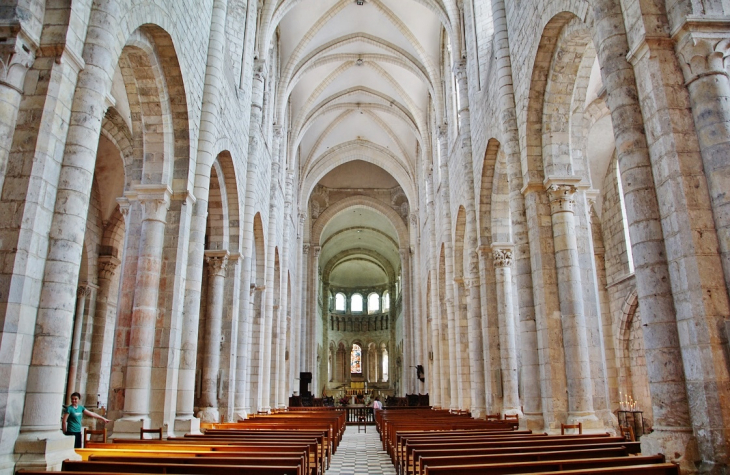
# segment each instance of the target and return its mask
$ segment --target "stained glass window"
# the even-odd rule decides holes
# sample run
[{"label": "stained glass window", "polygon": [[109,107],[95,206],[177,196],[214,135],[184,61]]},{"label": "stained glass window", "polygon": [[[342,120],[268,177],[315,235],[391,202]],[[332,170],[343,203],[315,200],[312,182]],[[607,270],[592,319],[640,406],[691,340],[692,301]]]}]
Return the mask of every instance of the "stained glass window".
[{"label": "stained glass window", "polygon": [[362,351],[360,346],[356,344],[353,344],[351,355],[351,373],[362,374]]}]

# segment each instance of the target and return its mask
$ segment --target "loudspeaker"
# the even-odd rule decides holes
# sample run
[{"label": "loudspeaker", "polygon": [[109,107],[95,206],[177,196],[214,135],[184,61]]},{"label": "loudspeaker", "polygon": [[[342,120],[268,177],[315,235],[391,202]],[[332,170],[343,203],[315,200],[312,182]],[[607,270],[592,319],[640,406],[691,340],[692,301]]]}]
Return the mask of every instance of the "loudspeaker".
[{"label": "loudspeaker", "polygon": [[309,386],[312,380],[312,372],[300,372],[300,379],[299,394],[302,396],[312,396],[310,391]]}]

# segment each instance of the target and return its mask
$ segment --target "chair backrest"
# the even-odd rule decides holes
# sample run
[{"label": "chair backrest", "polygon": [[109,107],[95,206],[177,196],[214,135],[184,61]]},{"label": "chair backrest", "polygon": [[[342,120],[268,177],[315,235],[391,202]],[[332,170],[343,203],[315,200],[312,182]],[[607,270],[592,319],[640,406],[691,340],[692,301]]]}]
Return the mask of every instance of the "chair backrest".
[{"label": "chair backrest", "polygon": [[518,422],[519,420],[519,416],[518,414],[514,414],[510,415],[511,414],[505,414],[504,419],[506,421],[514,421]]},{"label": "chair backrest", "polygon": [[145,434],[158,435],[158,436],[161,441],[163,437],[162,434],[162,427],[155,429],[149,429],[141,428],[140,431],[140,440],[144,440],[145,438]]},{"label": "chair backrest", "polygon": [[486,416],[486,420],[489,421],[497,421],[501,420],[501,415],[500,413],[496,413],[494,414],[487,414]]},{"label": "chair backrest", "polygon": [[98,430],[91,429],[87,428],[84,428],[84,445],[86,445],[86,442],[90,440],[90,436],[97,436],[97,435],[101,436],[100,442],[107,443],[107,429],[105,428]]},{"label": "chair backrest", "polygon": [[576,429],[578,430],[578,434],[582,434],[582,423],[579,423],[575,424],[561,424],[561,435],[564,435],[566,429]]},{"label": "chair backrest", "polygon": [[620,426],[620,432],[623,437],[628,441],[635,441],[635,434],[632,426]]}]

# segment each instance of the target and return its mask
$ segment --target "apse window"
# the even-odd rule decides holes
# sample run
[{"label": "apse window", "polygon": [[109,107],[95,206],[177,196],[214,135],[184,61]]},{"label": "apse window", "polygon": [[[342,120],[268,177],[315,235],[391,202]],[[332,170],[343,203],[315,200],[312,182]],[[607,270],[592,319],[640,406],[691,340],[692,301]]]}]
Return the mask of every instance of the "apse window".
[{"label": "apse window", "polygon": [[385,292],[383,295],[383,309],[384,311],[388,311],[390,309],[390,305],[389,292]]},{"label": "apse window", "polygon": [[362,312],[363,310],[363,296],[357,293],[352,295],[351,300],[351,304],[350,306],[351,312]]},{"label": "apse window", "polygon": [[346,299],[344,294],[342,293],[337,293],[335,296],[335,310],[344,312],[346,308]]},{"label": "apse window", "polygon": [[351,373],[362,374],[362,351],[361,347],[357,344],[353,344],[351,355]]},{"label": "apse window", "polygon": [[383,382],[387,382],[389,377],[388,366],[389,368],[388,353],[386,348],[382,348],[382,359],[381,357],[382,365],[382,369],[381,367],[383,378]]},{"label": "apse window", "polygon": [[378,294],[376,293],[371,293],[368,297],[368,313],[372,314],[380,311],[380,298]]}]

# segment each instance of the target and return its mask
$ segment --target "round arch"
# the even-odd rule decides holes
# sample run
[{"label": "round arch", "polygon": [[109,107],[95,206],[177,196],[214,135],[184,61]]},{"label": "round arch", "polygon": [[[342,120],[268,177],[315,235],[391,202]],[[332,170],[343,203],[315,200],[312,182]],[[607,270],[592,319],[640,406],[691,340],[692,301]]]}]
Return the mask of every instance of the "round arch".
[{"label": "round arch", "polygon": [[319,246],[322,233],[326,225],[336,216],[340,213],[352,207],[359,207],[368,208],[377,212],[387,218],[395,228],[398,239],[399,246],[402,247],[409,243],[407,226],[397,212],[382,202],[374,198],[363,195],[356,195],[341,200],[329,207],[320,215],[312,226],[311,246]]}]

